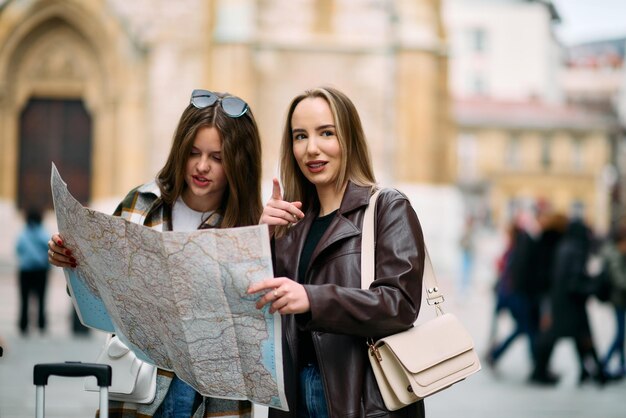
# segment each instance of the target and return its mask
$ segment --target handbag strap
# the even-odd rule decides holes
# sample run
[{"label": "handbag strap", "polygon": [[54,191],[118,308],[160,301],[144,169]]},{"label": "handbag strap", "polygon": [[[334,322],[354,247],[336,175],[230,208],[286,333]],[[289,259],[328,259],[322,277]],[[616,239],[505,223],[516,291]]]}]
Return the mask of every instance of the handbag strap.
[{"label": "handbag strap", "polygon": [[[377,199],[381,189],[377,189],[371,196],[364,215],[362,230],[361,259],[361,287],[367,290],[375,279],[375,242],[374,223]],[[441,305],[445,300],[443,293],[439,289],[434,271],[427,248],[424,245],[425,256],[423,282],[426,292],[427,303],[436,307],[438,313],[442,313]]]}]

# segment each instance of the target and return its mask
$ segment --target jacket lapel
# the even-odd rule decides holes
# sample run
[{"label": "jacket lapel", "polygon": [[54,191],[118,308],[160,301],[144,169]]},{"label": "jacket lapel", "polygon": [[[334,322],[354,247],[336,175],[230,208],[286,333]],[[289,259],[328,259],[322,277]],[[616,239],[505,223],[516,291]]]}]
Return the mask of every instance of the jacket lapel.
[{"label": "jacket lapel", "polygon": [[[368,204],[371,188],[359,186],[349,182],[343,197],[342,202],[338,211],[328,228],[313,252],[307,273],[309,269],[315,262],[318,257],[328,248],[339,241],[356,236],[361,234],[361,227],[356,225],[346,216],[350,213]],[[308,231],[313,220],[309,220],[307,231]]]}]

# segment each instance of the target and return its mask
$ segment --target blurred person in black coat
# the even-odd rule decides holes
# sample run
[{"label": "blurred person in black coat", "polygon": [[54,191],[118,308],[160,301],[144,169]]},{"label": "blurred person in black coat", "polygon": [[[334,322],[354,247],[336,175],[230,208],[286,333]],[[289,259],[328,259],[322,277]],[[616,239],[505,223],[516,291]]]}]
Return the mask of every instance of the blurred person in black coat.
[{"label": "blurred person in black coat", "polygon": [[535,367],[530,378],[532,382],[543,384],[555,384],[559,380],[547,370],[551,355],[555,345],[560,338],[569,337],[574,339],[578,356],[580,369],[579,382],[581,383],[591,378],[602,384],[606,381],[606,376],[603,371],[593,344],[592,335],[586,308],[586,301],[593,292],[593,283],[587,272],[586,264],[591,250],[591,233],[588,227],[580,220],[573,220],[569,225],[563,237],[556,250],[550,295],[551,315],[551,325],[538,337],[535,352],[536,358]]},{"label": "blurred person in black coat", "polygon": [[539,218],[539,222],[541,226],[541,234],[537,240],[534,255],[532,273],[529,278],[530,296],[532,300],[532,313],[531,320],[536,331],[546,330],[551,322],[550,296],[552,285],[552,278],[558,245],[568,226],[569,220],[565,215],[554,212],[547,211],[540,214]]}]

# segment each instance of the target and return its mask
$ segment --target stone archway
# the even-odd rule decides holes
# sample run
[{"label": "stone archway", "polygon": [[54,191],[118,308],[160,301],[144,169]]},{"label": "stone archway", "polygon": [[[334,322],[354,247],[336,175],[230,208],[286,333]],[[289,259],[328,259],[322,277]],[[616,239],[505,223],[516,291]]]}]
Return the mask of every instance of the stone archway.
[{"label": "stone archway", "polygon": [[72,173],[72,187],[82,202],[86,204],[90,197],[92,150],[91,119],[83,104],[88,88],[97,88],[101,77],[96,64],[97,60],[77,31],[61,19],[51,19],[34,30],[24,42],[20,61],[15,64],[19,68],[15,75],[15,82],[19,123],[18,130],[16,195],[19,208],[24,209],[35,205],[46,209],[51,208],[49,188],[50,163],[54,161],[61,173],[66,176]]},{"label": "stone archway", "polygon": [[6,16],[11,16],[12,21],[3,20],[4,27],[0,27],[0,198],[16,201],[18,197],[20,149],[20,116],[29,102],[34,99],[80,101],[92,118],[93,153],[84,157],[91,160],[92,176],[89,180],[92,198],[110,194],[112,188],[111,171],[115,171],[115,155],[118,142],[114,141],[117,115],[123,111],[123,95],[118,94],[117,86],[125,85],[122,79],[128,80],[128,72],[118,48],[124,45],[119,42],[125,35],[111,16],[98,9],[105,5],[66,0],[34,2],[27,7],[21,6],[12,13],[3,12]]}]

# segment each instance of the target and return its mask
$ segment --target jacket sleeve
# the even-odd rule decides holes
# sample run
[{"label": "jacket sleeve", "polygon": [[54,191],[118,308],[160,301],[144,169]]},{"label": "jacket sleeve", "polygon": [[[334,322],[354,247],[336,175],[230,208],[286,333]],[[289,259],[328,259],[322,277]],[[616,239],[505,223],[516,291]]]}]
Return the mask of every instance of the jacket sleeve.
[{"label": "jacket sleeve", "polygon": [[[339,286],[334,284],[312,285],[304,285],[309,297],[311,309],[307,314],[296,315],[297,324],[303,329],[369,337],[377,337],[389,335],[409,328],[416,320],[421,303],[422,279],[424,264],[424,242],[422,230],[418,218],[406,197],[395,191],[381,193],[377,205],[375,236],[376,278],[369,289]],[[360,253],[352,254],[350,274],[355,274],[350,283],[360,283]],[[338,281],[330,279],[326,283],[335,283]]]}]

